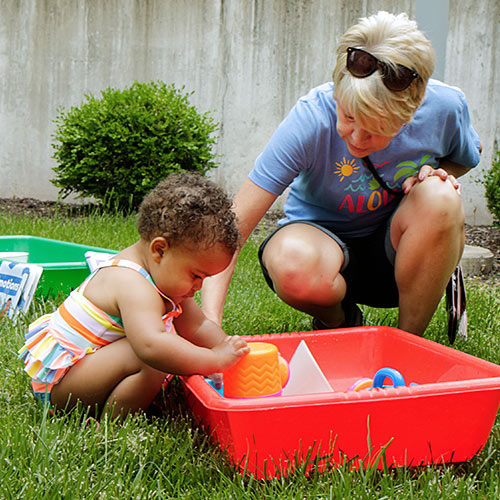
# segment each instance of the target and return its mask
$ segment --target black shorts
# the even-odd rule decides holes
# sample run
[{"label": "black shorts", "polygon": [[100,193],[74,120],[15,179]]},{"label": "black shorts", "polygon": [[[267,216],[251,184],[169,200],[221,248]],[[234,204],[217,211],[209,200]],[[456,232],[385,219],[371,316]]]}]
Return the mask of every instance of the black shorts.
[{"label": "black shorts", "polygon": [[375,232],[368,236],[357,238],[338,238],[327,224],[321,224],[309,221],[291,221],[279,227],[274,231],[261,243],[258,254],[261,267],[265,279],[270,288],[274,290],[272,281],[262,261],[263,250],[270,239],[281,229],[287,225],[295,223],[304,223],[316,227],[332,238],[340,247],[344,254],[344,262],[340,272],[346,281],[347,287],[346,298],[358,304],[363,304],[373,307],[397,307],[399,299],[394,270],[395,251],[391,244],[389,232],[390,220],[377,228]]}]

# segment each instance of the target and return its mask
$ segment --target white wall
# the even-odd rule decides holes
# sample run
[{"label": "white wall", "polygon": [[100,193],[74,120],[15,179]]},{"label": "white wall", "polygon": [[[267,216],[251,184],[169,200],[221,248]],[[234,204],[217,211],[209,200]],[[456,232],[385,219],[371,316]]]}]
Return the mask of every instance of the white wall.
[{"label": "white wall", "polygon": [[[236,191],[277,125],[297,99],[312,87],[330,79],[337,38],[359,17],[383,9],[395,12],[405,11],[415,18],[418,0],[65,0],[0,0],[0,180],[0,197],[33,197],[41,199],[57,199],[57,190],[50,184],[53,166],[51,140],[58,108],[80,105],[86,93],[97,94],[106,87],[122,88],[136,81],[162,80],[195,92],[190,100],[202,112],[211,111],[214,118],[222,124],[217,149],[221,157],[221,167],[212,175],[231,192]],[[496,0],[450,0],[445,80],[461,87],[467,94],[474,124],[481,135],[484,147],[481,169],[488,168],[499,135],[498,100],[493,81],[499,81],[498,19],[500,6]],[[469,221],[486,224],[490,220],[480,186],[470,176],[465,181],[464,198]]]}]

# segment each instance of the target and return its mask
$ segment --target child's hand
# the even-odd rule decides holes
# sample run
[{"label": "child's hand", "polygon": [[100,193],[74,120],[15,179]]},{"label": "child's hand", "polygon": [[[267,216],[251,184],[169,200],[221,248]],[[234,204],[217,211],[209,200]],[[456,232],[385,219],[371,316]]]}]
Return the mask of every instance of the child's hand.
[{"label": "child's hand", "polygon": [[212,348],[212,351],[218,356],[220,365],[219,366],[219,371],[223,371],[235,364],[243,355],[247,354],[250,350],[245,340],[238,336],[228,336],[224,341]]},{"label": "child's hand", "polygon": [[222,388],[223,384],[223,374],[219,372],[217,373],[210,374],[208,378],[211,380],[213,385],[216,390],[220,390]]}]

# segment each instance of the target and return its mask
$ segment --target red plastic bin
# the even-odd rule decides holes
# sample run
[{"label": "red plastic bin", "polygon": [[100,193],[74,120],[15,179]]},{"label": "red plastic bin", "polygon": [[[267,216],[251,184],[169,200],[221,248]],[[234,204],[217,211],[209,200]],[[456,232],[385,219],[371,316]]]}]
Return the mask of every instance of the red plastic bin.
[{"label": "red plastic bin", "polygon": [[[244,337],[249,341],[269,342],[275,344],[288,362],[303,338],[335,392],[245,399],[224,398],[201,376],[181,377],[193,415],[198,423],[210,432],[236,465],[259,478],[274,477],[294,470],[298,465],[311,464],[322,469],[330,465],[349,462],[355,465],[383,467],[382,453],[387,466],[413,466],[467,461],[481,450],[489,437],[500,403],[500,366],[428,340],[391,327],[360,327],[347,329],[250,336]],[[372,377],[381,367],[390,367],[400,371],[407,383],[415,382],[419,385],[357,391],[348,390],[353,383],[363,377]]]}]

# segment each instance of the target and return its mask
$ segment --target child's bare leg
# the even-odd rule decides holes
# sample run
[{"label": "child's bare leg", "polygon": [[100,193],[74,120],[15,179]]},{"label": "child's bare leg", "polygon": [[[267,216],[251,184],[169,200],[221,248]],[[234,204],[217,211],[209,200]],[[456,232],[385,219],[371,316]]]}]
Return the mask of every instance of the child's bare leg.
[{"label": "child's bare leg", "polygon": [[149,405],[161,388],[165,374],[148,366],[138,358],[126,338],[108,345],[85,357],[72,367],[59,383],[54,388],[51,395],[51,402],[58,408],[71,408],[76,405],[77,401],[81,401],[84,406],[97,407],[101,411],[109,404],[115,404],[113,416],[135,412],[141,409],[145,410]]}]

